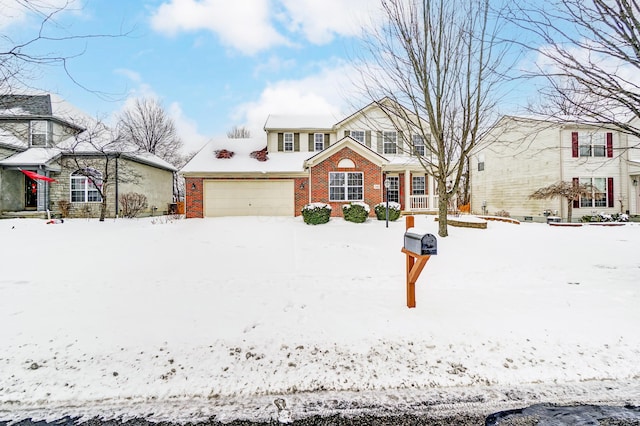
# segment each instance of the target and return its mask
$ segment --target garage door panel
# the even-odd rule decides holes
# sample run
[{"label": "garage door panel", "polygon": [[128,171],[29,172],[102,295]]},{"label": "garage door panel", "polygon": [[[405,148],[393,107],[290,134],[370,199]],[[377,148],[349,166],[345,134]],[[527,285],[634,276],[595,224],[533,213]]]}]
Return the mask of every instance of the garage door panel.
[{"label": "garage door panel", "polygon": [[220,181],[211,181],[205,181],[204,190],[205,216],[211,217],[222,216],[294,216],[294,180],[286,180]]}]

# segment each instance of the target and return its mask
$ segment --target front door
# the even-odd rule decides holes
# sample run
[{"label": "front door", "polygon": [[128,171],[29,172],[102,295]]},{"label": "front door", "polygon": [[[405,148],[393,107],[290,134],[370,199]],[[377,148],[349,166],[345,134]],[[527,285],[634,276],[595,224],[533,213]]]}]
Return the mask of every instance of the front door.
[{"label": "front door", "polygon": [[25,210],[37,210],[38,189],[38,185],[36,181],[26,176],[25,177]]},{"label": "front door", "polygon": [[390,184],[387,192],[388,196],[388,201],[393,202],[400,203],[400,184],[398,176],[389,176],[385,179],[388,179]]}]

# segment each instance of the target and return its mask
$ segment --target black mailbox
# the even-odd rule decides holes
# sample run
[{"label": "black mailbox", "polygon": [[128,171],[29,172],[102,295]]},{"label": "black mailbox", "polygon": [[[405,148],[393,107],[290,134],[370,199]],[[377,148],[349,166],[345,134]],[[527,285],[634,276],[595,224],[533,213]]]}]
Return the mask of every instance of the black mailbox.
[{"label": "black mailbox", "polygon": [[437,239],[433,234],[423,233],[413,228],[409,228],[404,235],[404,248],[413,253],[420,255],[437,255]]}]

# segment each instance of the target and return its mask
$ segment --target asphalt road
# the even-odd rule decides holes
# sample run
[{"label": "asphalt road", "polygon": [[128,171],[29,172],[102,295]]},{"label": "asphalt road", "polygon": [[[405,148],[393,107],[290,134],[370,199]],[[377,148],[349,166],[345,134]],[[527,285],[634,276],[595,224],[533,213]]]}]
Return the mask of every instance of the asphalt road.
[{"label": "asphalt road", "polygon": [[[549,404],[540,404],[529,407],[495,413],[487,416],[461,414],[445,417],[436,417],[407,415],[378,417],[373,415],[360,415],[356,417],[349,417],[338,415],[326,417],[314,416],[286,423],[295,426],[309,426],[313,425],[326,426],[414,426],[422,425],[437,426],[536,426],[561,426],[565,425],[586,426],[596,425],[611,426],[640,426],[640,407],[631,406],[621,407],[587,405],[583,406],[557,406]],[[126,421],[93,419],[79,423],[77,418],[67,417],[52,421],[34,421],[27,419],[16,422],[0,421],[0,426],[74,426],[80,424],[84,426],[185,426],[166,422],[155,423],[144,419],[131,419]],[[255,422],[243,420],[236,420],[231,422],[208,421],[189,424],[187,426],[238,426],[283,425],[281,421],[273,420],[266,422]]]}]

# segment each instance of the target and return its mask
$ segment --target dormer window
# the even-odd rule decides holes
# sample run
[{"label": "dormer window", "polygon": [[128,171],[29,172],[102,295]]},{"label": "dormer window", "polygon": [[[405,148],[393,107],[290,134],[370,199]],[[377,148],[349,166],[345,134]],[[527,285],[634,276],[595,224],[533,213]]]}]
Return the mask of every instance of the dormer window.
[{"label": "dormer window", "polygon": [[45,147],[49,146],[50,138],[49,126],[49,122],[44,120],[35,120],[30,122],[30,146],[35,147]]}]

